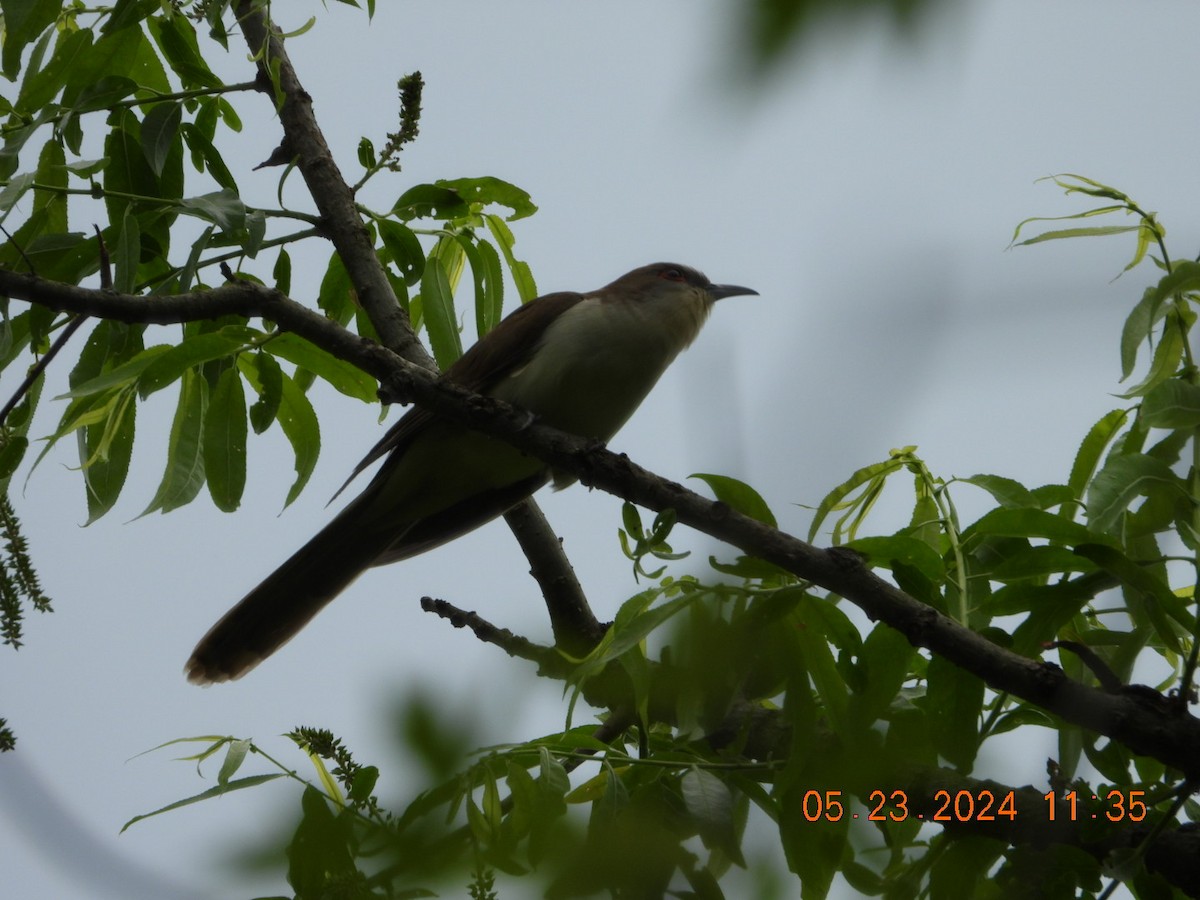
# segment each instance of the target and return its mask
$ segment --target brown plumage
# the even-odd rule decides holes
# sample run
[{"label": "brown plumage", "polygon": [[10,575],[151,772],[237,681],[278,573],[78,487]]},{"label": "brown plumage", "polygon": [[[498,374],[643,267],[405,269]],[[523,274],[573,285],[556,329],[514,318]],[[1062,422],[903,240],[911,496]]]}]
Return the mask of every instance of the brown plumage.
[{"label": "brown plumage", "polygon": [[[239,678],[285,643],[368,567],[399,561],[445,543],[498,516],[545,484],[551,474],[543,463],[499,441],[445,421],[414,406],[384,436],[353,471],[351,479],[382,457],[385,461],[361,493],[326,526],[219,620],[197,645],[185,668],[189,681],[202,684]],[[478,393],[494,396],[529,410],[547,424],[587,437],[607,441],[633,412],[675,356],[693,340],[716,299],[755,292],[745,288],[711,284],[700,272],[678,264],[660,263],[634,270],[606,287],[590,293],[555,293],[530,301],[504,319],[445,372],[444,377]]]}]

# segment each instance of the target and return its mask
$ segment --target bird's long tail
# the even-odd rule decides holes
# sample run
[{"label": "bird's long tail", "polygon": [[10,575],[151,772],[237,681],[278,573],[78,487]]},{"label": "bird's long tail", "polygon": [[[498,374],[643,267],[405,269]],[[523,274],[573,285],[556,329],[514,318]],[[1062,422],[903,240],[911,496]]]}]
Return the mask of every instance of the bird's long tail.
[{"label": "bird's long tail", "polygon": [[302,629],[316,614],[370,566],[396,536],[395,530],[363,527],[364,497],[350,504],[323,529],[223,616],[198,643],[185,667],[188,680],[199,685],[239,678],[282,646]]}]

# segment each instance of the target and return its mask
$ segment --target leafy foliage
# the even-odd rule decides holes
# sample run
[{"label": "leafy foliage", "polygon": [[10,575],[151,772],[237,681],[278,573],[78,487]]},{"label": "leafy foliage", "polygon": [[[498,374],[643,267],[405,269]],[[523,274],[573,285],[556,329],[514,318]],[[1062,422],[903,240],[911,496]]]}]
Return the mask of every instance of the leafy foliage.
[{"label": "leafy foliage", "polygon": [[[591,895],[721,897],[735,867],[767,880],[750,824],[765,825],[806,898],[825,896],[838,877],[865,895],[993,897],[998,890],[1070,898],[1120,877],[1138,897],[1166,896],[1180,817],[1200,820],[1193,784],[1159,760],[1069,723],[863,617],[845,598],[762,559],[731,553],[709,560],[710,573],[669,569],[683,558],[668,542],[676,514],[660,512],[648,528],[627,503],[619,540],[643,585],[582,659],[525,641],[519,651],[564,685],[563,730],[467,755],[428,721],[409,735],[429,763],[429,785],[391,810],[375,794],[380,768],[358,764],[332,733],[303,728],[289,736],[315,769],[307,782],[250,740],[202,736],[194,762],[224,754],[215,786],[128,823],[275,780],[299,782],[299,813],[280,865],[296,896],[425,896],[449,883],[480,898],[500,894],[504,879],[537,879],[552,898]],[[1030,659],[1054,649],[1070,678],[1187,717],[1198,656],[1194,579],[1200,552],[1200,381],[1189,341],[1200,295],[1200,264],[1169,257],[1162,223],[1117,189],[1067,174],[1054,183],[1102,204],[1062,218],[1088,223],[1038,232],[1020,243],[1127,233],[1136,241],[1127,272],[1152,262],[1159,276],[1133,304],[1118,346],[1125,402],[1092,426],[1057,484],[1025,486],[1004,475],[941,476],[910,446],[854,471],[817,504],[809,536],[882,573],[924,607]],[[6,226],[0,268],[71,286],[98,275],[113,291],[159,298],[206,291],[214,279],[259,281],[286,295],[292,290],[292,259],[330,226],[312,210],[246,204],[227,147],[240,131],[246,94],[261,89],[283,110],[287,96],[279,61],[262,58],[262,79],[230,85],[206,61],[202,40],[225,45],[235,18],[226,2],[168,4],[128,0],[100,9],[46,0],[4,0],[3,74],[21,82],[15,99],[0,99],[0,218]],[[207,492],[218,509],[237,510],[248,477],[251,439],[277,426],[292,447],[295,476],[284,503],[303,491],[320,456],[320,418],[310,396],[318,380],[355,402],[374,403],[378,385],[363,370],[264,320],[228,316],[168,328],[113,319],[90,321],[40,460],[73,435],[91,522],[115,507],[130,471],[140,403],[167,389],[176,393],[162,478],[144,512],[176,510]],[[537,210],[524,190],[490,175],[405,185],[385,210],[356,209],[361,227],[397,301],[444,367],[463,351],[458,296],[465,284],[480,335],[500,319],[507,277],[523,302],[537,294],[530,268],[516,257],[512,224]],[[16,312],[0,302],[0,368],[16,372],[27,353],[45,360],[83,321],[34,303]],[[984,753],[1033,728],[1056,731],[1058,752],[1036,788],[1001,785],[975,772]],[[366,341],[378,337],[349,258],[331,252],[313,306]],[[400,175],[399,154],[419,133],[420,77],[402,80],[397,125],[378,152],[368,136],[358,142],[359,188],[377,175]],[[5,637],[15,644],[22,606],[44,603],[9,508],[0,606]],[[23,462],[44,376],[37,367],[4,424],[0,471],[4,486]],[[723,515],[742,513],[767,530],[777,523],[768,502],[750,486],[726,476],[702,474]],[[901,528],[871,534],[877,500],[911,484],[911,510]],[[953,496],[980,491],[992,508],[964,523]],[[1166,675],[1158,686],[1130,686],[1135,667],[1152,659]],[[285,181],[295,170],[286,140],[271,160]],[[247,760],[261,760],[269,771],[235,778]],[[91,235],[70,224],[98,217],[105,223]],[[1019,224],[1016,240],[1044,218]]]}]

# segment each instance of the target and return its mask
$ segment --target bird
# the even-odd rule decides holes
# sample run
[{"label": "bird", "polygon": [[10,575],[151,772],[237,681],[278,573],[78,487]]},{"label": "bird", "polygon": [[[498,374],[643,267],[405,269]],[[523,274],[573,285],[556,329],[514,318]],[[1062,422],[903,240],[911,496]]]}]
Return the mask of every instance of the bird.
[{"label": "bird", "polygon": [[[392,426],[353,471],[347,483],[381,458],[383,463],[364,488],[329,523],[232,608],[201,638],[184,668],[189,682],[207,684],[238,679],[280,648],[368,568],[404,560],[459,537],[509,510],[552,479],[559,490],[575,480],[500,440],[445,420],[416,405]],[[607,443],[638,407],[673,360],[695,339],[717,300],[758,292],[738,285],[715,284],[694,267],[662,262],[637,268],[596,291],[551,293],[531,300],[508,315],[445,370],[442,377],[476,393],[507,401],[545,424],[581,437]]]}]

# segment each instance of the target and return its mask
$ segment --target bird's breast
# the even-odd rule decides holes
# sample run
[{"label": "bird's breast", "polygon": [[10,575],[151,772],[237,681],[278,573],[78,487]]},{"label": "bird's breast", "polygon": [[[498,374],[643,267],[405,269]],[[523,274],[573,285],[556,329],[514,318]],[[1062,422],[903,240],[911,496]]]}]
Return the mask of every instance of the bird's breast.
[{"label": "bird's breast", "polygon": [[587,297],[561,314],[548,327],[527,362],[494,387],[492,395],[537,414],[546,423],[575,434],[607,441],[633,413],[674,358],[697,336],[709,307],[698,297],[695,303],[676,301],[669,307],[649,301],[644,303]]}]

